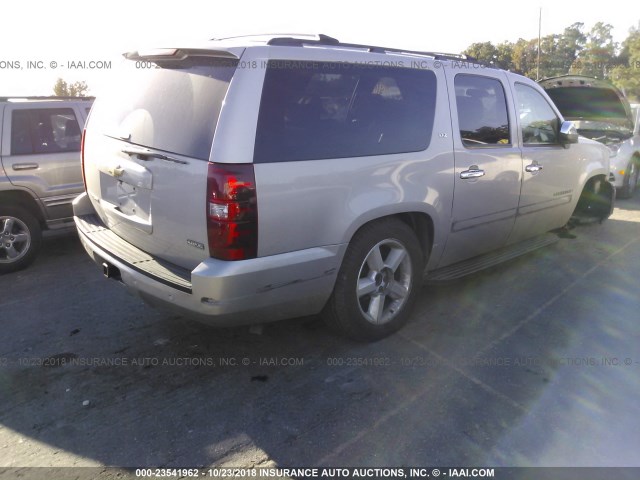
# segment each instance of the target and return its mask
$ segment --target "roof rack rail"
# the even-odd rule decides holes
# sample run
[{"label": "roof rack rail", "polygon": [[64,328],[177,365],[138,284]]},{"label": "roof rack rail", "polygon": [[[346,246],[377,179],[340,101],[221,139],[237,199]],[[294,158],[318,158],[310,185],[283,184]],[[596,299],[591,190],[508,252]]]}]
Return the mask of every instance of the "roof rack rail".
[{"label": "roof rack rail", "polygon": [[88,101],[91,100],[95,100],[95,97],[91,96],[80,97],[72,96],[32,96],[16,95],[11,96],[0,96],[0,101],[21,100],[84,100]]},{"label": "roof rack rail", "polygon": [[473,57],[462,54],[444,53],[440,52],[420,51],[401,49],[361,44],[343,43],[337,39],[323,34],[319,34],[316,39],[311,39],[291,37],[275,37],[270,39],[266,44],[273,46],[294,46],[317,45],[338,46],[343,47],[365,49],[372,53],[400,53],[429,56],[437,60],[453,60],[466,61],[474,63],[480,63]]},{"label": "roof rack rail", "polygon": [[318,34],[293,33],[288,33],[280,32],[278,33],[262,33],[254,34],[238,35],[223,37],[216,37],[209,39],[212,41],[219,41],[239,39],[248,38],[266,38],[289,37],[307,37],[313,39],[318,37]]},{"label": "roof rack rail", "polygon": [[319,44],[320,45],[342,45],[338,39],[323,34],[319,34],[313,38],[303,38],[283,36],[272,37],[267,43],[268,45],[281,46],[299,46]]}]

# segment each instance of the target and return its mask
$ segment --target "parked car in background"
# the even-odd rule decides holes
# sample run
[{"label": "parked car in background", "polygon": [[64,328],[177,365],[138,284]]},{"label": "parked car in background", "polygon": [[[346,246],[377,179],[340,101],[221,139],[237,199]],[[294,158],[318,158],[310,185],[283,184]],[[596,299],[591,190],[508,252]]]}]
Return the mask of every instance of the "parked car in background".
[{"label": "parked car in background", "polygon": [[[399,329],[407,319],[424,277],[439,272],[440,278],[455,278],[540,246],[536,236],[565,225],[577,208],[604,220],[612,213],[614,188],[609,183],[609,150],[599,143],[580,137],[571,123],[565,121],[539,85],[523,76],[475,64],[465,57],[343,43],[325,35],[245,37],[125,54],[132,62],[146,62],[155,68],[134,70],[95,103],[84,135],[83,160],[86,189],[73,203],[80,240],[106,277],[120,281],[148,302],[215,325],[240,325],[322,313],[329,325],[348,337],[375,341]],[[484,255],[505,248],[504,255]]]},{"label": "parked car in background", "polygon": [[636,190],[640,172],[640,137],[638,121],[638,112],[631,109],[628,101],[621,91],[607,81],[578,75],[566,75],[542,80],[541,84],[566,119],[573,121],[580,135],[599,141],[607,146],[611,153],[611,170],[619,198],[630,198]]},{"label": "parked car in background", "polygon": [[42,231],[46,229],[59,229],[73,226],[72,201],[83,189],[80,159],[81,133],[94,98],[30,97],[0,97],[0,273],[6,273],[26,267],[34,260],[40,248]]}]

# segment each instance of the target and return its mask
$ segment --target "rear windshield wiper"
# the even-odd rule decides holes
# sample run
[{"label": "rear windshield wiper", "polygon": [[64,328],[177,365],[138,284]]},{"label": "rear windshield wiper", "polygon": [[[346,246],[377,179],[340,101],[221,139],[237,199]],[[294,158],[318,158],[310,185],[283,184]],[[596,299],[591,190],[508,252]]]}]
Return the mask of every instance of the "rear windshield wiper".
[{"label": "rear windshield wiper", "polygon": [[188,164],[188,162],[157,152],[147,148],[137,147],[127,147],[123,149],[122,148],[121,152],[130,155],[136,155],[140,160],[147,161],[155,158],[176,163],[181,164]]}]

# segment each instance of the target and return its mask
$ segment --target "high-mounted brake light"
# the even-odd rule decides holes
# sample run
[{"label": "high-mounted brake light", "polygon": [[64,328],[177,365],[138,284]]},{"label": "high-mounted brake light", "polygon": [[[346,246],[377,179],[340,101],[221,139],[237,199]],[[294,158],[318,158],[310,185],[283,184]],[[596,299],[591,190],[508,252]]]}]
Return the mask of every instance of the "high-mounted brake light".
[{"label": "high-mounted brake light", "polygon": [[85,192],[87,191],[86,179],[85,170],[85,162],[84,151],[85,145],[86,129],[83,129],[83,131],[81,139],[81,170],[83,183]]},{"label": "high-mounted brake light", "polygon": [[257,221],[257,199],[253,164],[221,164],[209,163],[208,168],[207,195],[207,223],[208,239],[210,256],[223,260],[242,260],[257,257],[258,226]]}]

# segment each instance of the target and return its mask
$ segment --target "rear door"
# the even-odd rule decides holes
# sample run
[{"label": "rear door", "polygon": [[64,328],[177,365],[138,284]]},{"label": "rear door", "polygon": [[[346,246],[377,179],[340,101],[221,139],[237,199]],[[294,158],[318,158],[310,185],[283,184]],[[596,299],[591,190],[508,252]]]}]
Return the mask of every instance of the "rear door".
[{"label": "rear door", "polygon": [[206,210],[207,172],[216,127],[227,91],[237,65],[237,61],[204,56],[183,56],[178,59],[158,59],[153,63],[145,61],[136,63],[153,68],[132,68],[119,84],[113,86],[110,94],[98,99],[92,108],[85,139],[85,171],[88,195],[101,219],[116,234],[144,251],[182,267],[192,269],[208,256]]},{"label": "rear door", "polygon": [[509,100],[504,72],[487,69],[480,74],[460,73],[459,69],[447,69],[447,80],[452,107],[454,126],[455,182],[451,229],[440,266],[482,254],[505,244],[513,226],[518,205],[521,183],[521,154],[514,131],[514,111]]},{"label": "rear door", "polygon": [[44,202],[49,219],[72,217],[71,202],[82,190],[82,182],[80,158],[81,131],[85,116],[75,104],[66,102],[28,103],[7,103],[4,118],[5,143],[3,142],[2,162],[6,173],[12,184],[29,189]]}]

